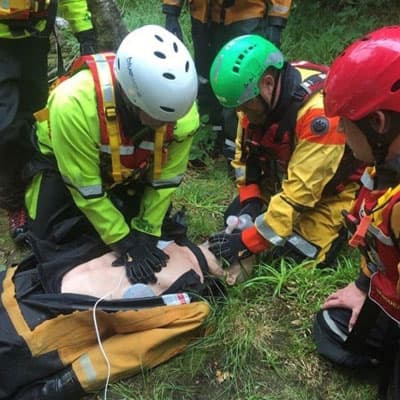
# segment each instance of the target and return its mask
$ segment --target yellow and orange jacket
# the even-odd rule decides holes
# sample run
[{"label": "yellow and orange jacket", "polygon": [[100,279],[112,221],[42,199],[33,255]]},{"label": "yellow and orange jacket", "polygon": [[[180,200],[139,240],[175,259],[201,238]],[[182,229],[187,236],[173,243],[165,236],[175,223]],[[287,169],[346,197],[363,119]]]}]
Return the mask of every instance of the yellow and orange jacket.
[{"label": "yellow and orange jacket", "polygon": [[[240,21],[253,18],[275,17],[279,17],[287,20],[292,2],[291,0],[249,0],[245,1],[241,0],[232,1],[233,4],[229,7],[223,7],[224,0],[211,0],[207,1],[201,0],[188,0],[190,9],[191,17],[204,23],[210,20],[216,23],[223,23],[227,25]],[[163,0],[163,4],[182,8],[185,0]]]},{"label": "yellow and orange jacket", "polygon": [[[349,197],[355,198],[357,184],[364,168],[363,164],[354,159],[345,144],[345,134],[337,130],[339,118],[326,118],[323,107],[323,97],[321,89],[310,97],[297,111],[293,132],[286,132],[282,140],[276,142],[275,137],[280,121],[262,132],[258,137],[262,143],[257,143],[257,136],[251,133],[251,126],[244,115],[240,116],[236,142],[236,154],[232,164],[234,168],[241,204],[253,197],[263,198],[268,204],[267,211],[256,218],[254,227],[244,230],[242,238],[247,247],[254,253],[258,253],[273,245],[282,245],[298,226],[302,213],[315,209],[333,207],[325,212],[333,214],[327,217],[333,225],[341,225],[337,218],[341,218],[340,209],[346,201],[342,202],[340,196],[335,200],[338,193],[349,191]],[[259,161],[267,171],[258,182],[254,177],[249,179],[250,158],[252,158],[254,169],[254,154],[249,158],[250,147],[258,147],[259,152],[263,147],[266,152],[261,151]],[[268,153],[276,163],[277,169],[274,173],[276,180],[269,178]],[[319,72],[297,67],[303,81]],[[319,221],[312,221],[310,217],[314,230],[318,230]],[[333,200],[327,202],[328,197]]]}]

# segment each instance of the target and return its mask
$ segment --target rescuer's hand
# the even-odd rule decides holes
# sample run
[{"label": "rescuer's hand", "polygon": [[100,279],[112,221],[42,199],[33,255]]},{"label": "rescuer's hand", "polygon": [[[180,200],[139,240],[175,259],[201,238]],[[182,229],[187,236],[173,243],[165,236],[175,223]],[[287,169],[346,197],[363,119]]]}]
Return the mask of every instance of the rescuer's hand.
[{"label": "rescuer's hand", "polygon": [[223,231],[210,236],[208,242],[209,240],[209,249],[218,259],[222,258],[228,265],[225,266],[230,266],[235,262],[246,258],[251,256],[252,254],[247,248],[244,244],[241,238],[241,232],[236,232],[229,234]]},{"label": "rescuer's hand", "polygon": [[112,266],[125,266],[127,277],[132,284],[137,283],[153,283],[157,282],[156,273],[166,266],[169,256],[157,247],[158,238],[154,236],[141,232],[133,230],[128,236],[110,247],[120,255],[113,263]]}]

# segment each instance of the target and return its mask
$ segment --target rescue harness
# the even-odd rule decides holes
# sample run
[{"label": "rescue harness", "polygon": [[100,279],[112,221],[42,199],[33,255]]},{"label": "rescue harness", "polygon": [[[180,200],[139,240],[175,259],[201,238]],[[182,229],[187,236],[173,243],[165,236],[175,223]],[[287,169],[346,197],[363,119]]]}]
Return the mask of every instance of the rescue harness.
[{"label": "rescue harness", "polygon": [[347,227],[352,235],[349,241],[350,246],[359,248],[366,260],[366,267],[372,275],[369,296],[377,304],[393,319],[400,324],[400,276],[399,272],[400,258],[400,250],[398,242],[391,233],[391,218],[394,206],[400,202],[400,184],[386,190],[374,190],[369,186],[371,181],[371,175],[375,170],[367,169],[361,179],[364,185],[361,190],[352,213],[344,212]]},{"label": "rescue harness", "polygon": [[[268,169],[273,174],[271,178],[275,180],[274,189],[278,190],[281,175],[286,169],[294,148],[294,133],[298,111],[309,99],[322,90],[329,67],[321,64],[317,64],[306,61],[300,61],[290,63],[291,67],[319,71],[308,77],[298,84],[291,95],[290,102],[283,116],[276,122],[270,124],[267,128],[253,125],[244,116],[242,125],[245,130],[242,142],[242,162],[246,163],[246,177],[246,182],[258,182],[261,174],[259,161],[270,163]],[[324,192],[328,194],[339,193],[344,189],[346,183],[359,179],[361,175],[359,168],[362,164],[354,158],[347,145],[337,173],[325,187]]]},{"label": "rescue harness", "polygon": [[[55,85],[59,84],[81,70],[87,68],[91,71],[95,86],[101,134],[101,141],[100,148],[101,152],[111,155],[112,178],[114,183],[118,184],[130,179],[135,179],[150,167],[150,157],[153,153],[153,180],[159,179],[164,165],[167,159],[167,144],[173,140],[173,124],[169,123],[156,130],[154,134],[154,141],[142,140],[138,143],[131,138],[124,134],[123,127],[117,113],[115,95],[115,78],[113,65],[115,57],[115,53],[101,53],[79,57],[72,65],[70,71],[59,79]],[[35,118],[39,121],[49,121],[49,110],[45,108],[35,113]],[[49,125],[49,131],[51,136],[51,129]]]},{"label": "rescue harness", "polygon": [[0,0],[0,19],[12,19],[27,20],[31,18],[42,18],[47,16],[49,7],[53,0]]},{"label": "rescue harness", "polygon": [[[400,250],[399,241],[392,235],[391,220],[395,218],[393,214],[395,205],[400,202],[400,184],[395,184],[391,187],[380,190],[374,190],[372,176],[376,180],[375,169],[368,167],[361,179],[363,186],[351,213],[344,212],[346,226],[352,235],[349,241],[350,246],[359,248],[365,259],[363,269],[367,274],[371,275],[369,288],[368,299],[364,306],[365,310],[360,316],[355,327],[357,331],[350,334],[348,346],[359,345],[364,341],[378,319],[378,310],[383,311],[393,322],[384,339],[382,355],[382,363],[378,393],[379,399],[398,398],[400,391],[400,341],[399,334],[400,312]],[[375,309],[369,304],[373,304]]]},{"label": "rescue harness", "polygon": [[0,23],[6,24],[13,35],[18,36],[25,31],[31,34],[39,33],[37,29],[36,24],[41,20],[46,20],[46,26],[44,30],[41,34],[49,33],[54,30],[54,25],[57,13],[57,0],[0,0]]},{"label": "rescue harness", "polygon": [[[244,149],[249,151],[254,154],[256,153],[259,158],[283,160],[287,163],[293,150],[293,133],[295,126],[298,111],[312,96],[320,91],[323,87],[326,75],[329,69],[326,66],[303,61],[291,63],[291,67],[314,70],[319,72],[310,76],[297,85],[291,97],[291,101],[289,108],[277,123],[271,123],[267,128],[256,126],[252,126],[245,117],[243,121],[243,127],[247,128],[251,131],[244,143]],[[265,134],[266,130],[270,130],[266,136]]]}]

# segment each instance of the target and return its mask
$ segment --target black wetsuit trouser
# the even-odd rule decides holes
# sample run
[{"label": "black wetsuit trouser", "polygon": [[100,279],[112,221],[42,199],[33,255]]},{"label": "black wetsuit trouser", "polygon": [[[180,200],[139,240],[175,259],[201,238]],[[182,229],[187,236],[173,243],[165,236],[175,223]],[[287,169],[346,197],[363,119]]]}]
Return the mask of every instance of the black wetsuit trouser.
[{"label": "black wetsuit trouser", "polygon": [[20,39],[0,39],[0,208],[11,210],[17,210],[23,207],[23,200],[26,183],[23,174],[23,168],[30,159],[35,151],[33,129],[34,120],[32,114],[46,105],[48,94],[47,62],[50,45],[48,34],[41,37],[32,37]]}]

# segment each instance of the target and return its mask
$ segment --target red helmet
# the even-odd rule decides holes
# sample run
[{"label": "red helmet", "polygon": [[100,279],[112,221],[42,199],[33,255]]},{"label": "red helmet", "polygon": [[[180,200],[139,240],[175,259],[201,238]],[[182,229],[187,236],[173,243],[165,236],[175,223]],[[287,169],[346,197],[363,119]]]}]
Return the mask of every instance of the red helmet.
[{"label": "red helmet", "polygon": [[377,110],[390,110],[400,112],[400,25],[385,27],[372,32],[354,42],[335,59],[328,74],[325,84],[325,111],[328,116],[343,116],[356,121]]}]

